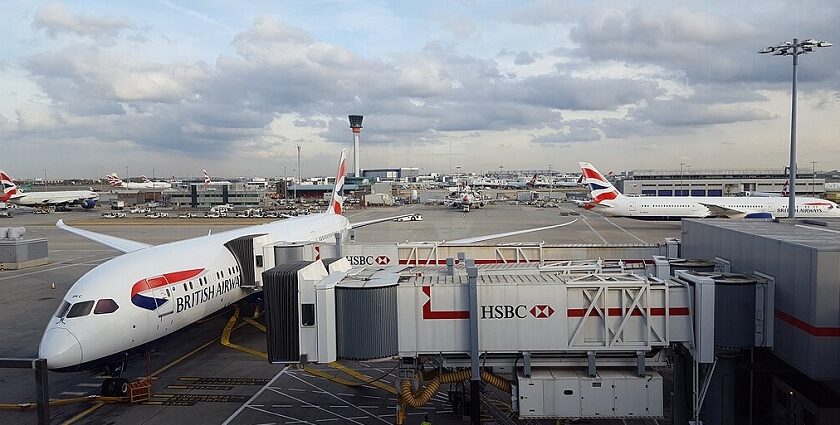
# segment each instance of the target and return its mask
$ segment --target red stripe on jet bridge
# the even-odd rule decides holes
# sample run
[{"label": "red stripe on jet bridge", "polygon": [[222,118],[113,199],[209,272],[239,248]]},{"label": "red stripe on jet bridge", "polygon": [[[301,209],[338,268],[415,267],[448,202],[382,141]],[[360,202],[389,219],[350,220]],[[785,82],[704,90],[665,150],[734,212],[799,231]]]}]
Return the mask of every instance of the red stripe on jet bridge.
[{"label": "red stripe on jet bridge", "polygon": [[814,326],[797,318],[777,309],[775,311],[775,317],[813,336],[828,337],[840,337],[840,328],[836,327],[820,327]]},{"label": "red stripe on jet bridge", "polygon": [[[687,316],[690,310],[686,307],[671,307],[668,312],[672,316]],[[567,311],[567,317],[583,317],[587,310],[583,308],[569,308]],[[608,308],[607,311],[608,316],[623,316],[625,309],[619,307],[615,308]],[[654,307],[650,309],[650,316],[665,316],[665,308],[658,307]],[[642,316],[642,309],[637,308],[632,311],[631,316]],[[599,316],[598,312],[593,309],[588,316]]]},{"label": "red stripe on jet bridge", "polygon": [[469,319],[469,311],[443,310],[445,311],[432,311],[431,306],[431,286],[423,286],[422,289],[423,293],[429,298],[423,306],[423,319],[444,319],[442,320],[451,319]]},{"label": "red stripe on jet bridge", "polygon": [[[436,260],[432,259],[428,260],[400,259],[399,262],[400,265],[417,265],[421,266],[432,265],[446,265],[446,259]],[[541,260],[526,260],[522,259],[518,261],[510,260],[506,262],[500,259],[475,259],[475,264],[508,264],[539,263]],[[653,265],[653,260],[633,259],[627,260],[604,260],[607,261],[621,261],[627,264],[640,264]],[[549,263],[555,260],[547,260],[545,261]],[[461,263],[456,260],[456,264],[460,265]],[[556,260],[557,261],[564,261],[562,260]]]}]

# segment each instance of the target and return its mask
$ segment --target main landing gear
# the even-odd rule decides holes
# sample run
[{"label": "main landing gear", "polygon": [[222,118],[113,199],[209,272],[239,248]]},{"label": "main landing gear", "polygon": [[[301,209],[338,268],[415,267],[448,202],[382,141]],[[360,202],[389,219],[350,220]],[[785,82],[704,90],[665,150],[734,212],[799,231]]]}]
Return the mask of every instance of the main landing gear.
[{"label": "main landing gear", "polygon": [[130,381],[128,379],[120,377],[126,368],[126,362],[124,361],[120,363],[108,366],[106,373],[109,377],[104,380],[101,387],[101,395],[104,397],[127,397],[129,390],[129,385]]}]

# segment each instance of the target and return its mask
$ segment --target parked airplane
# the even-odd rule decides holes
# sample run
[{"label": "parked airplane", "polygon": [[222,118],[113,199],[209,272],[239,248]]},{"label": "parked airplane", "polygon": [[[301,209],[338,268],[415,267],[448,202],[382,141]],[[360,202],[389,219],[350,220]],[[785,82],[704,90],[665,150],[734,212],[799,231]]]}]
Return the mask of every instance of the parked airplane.
[{"label": "parked airplane", "polygon": [[[622,194],[590,163],[579,163],[584,175],[585,183],[589,186],[593,200],[589,204],[608,215],[626,217],[645,220],[675,220],[694,217],[763,218],[788,217],[788,197],[697,197],[675,196],[628,197]],[[800,217],[840,217],[840,207],[833,202],[817,198],[796,197],[796,214]]]},{"label": "parked airplane", "polygon": [[20,206],[33,207],[46,207],[67,208],[71,206],[78,205],[85,209],[94,208],[100,196],[91,190],[59,191],[37,192],[29,192],[25,193],[17,187],[10,176],[4,172],[0,170],[0,183],[2,181],[3,193],[0,197],[0,202],[9,202]]},{"label": "parked airplane", "polygon": [[205,169],[203,169],[204,179],[204,184],[205,186],[216,185],[230,185],[233,184],[229,181],[213,181],[210,177]]},{"label": "parked airplane", "polygon": [[119,178],[116,172],[106,176],[111,186],[116,188],[135,189],[164,189],[171,188],[171,184],[166,182],[154,182],[142,175],[143,182],[136,183],[132,182],[126,182]]},{"label": "parked airplane", "polygon": [[480,208],[485,206],[491,201],[486,199],[485,199],[481,192],[473,190],[467,185],[462,185],[455,188],[449,188],[450,192],[448,196],[444,199],[430,199],[426,202],[435,203],[461,209],[464,212],[468,212],[473,208]]},{"label": "parked airplane", "polygon": [[[56,313],[47,325],[39,347],[39,357],[47,359],[49,369],[59,371],[104,370],[112,377],[103,381],[102,390],[104,395],[124,395],[129,382],[119,377],[130,354],[141,352],[155,341],[239,301],[256,292],[247,285],[255,280],[254,253],[241,248],[260,236],[277,241],[334,241],[336,231],[346,236],[348,230],[409,215],[413,213],[353,223],[343,216],[341,192],[346,173],[344,151],[342,151],[335,186],[328,209],[323,213],[297,217],[155,246],[68,226],[59,219],[58,227],[124,253],[94,268],[84,275],[69,289]],[[461,240],[471,242],[566,226],[572,222]]]}]

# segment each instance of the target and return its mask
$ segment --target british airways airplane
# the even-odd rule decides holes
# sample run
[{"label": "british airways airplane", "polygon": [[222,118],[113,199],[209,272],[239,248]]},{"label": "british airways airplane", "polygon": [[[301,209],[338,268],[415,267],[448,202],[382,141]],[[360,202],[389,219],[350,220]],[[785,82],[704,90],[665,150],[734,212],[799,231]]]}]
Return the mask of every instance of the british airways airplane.
[{"label": "british airways airplane", "polygon": [[[238,245],[257,237],[268,237],[275,241],[333,241],[337,231],[345,236],[348,230],[413,214],[406,214],[351,224],[342,214],[341,192],[346,174],[345,154],[342,150],[334,191],[328,209],[323,213],[278,221],[155,246],[68,226],[59,220],[56,226],[124,253],[96,267],[84,275],[69,289],[57,311],[48,323],[39,347],[39,357],[45,358],[49,369],[57,371],[104,370],[110,377],[103,382],[103,395],[125,395],[129,380],[119,377],[129,356],[142,351],[155,341],[243,299],[257,291],[245,283],[254,279],[254,265],[243,261]],[[450,242],[473,242],[565,226],[569,223],[479,237]]]},{"label": "british airways airplane", "polygon": [[[678,220],[684,218],[721,217],[734,218],[783,218],[788,216],[788,197],[727,197],[655,196],[629,197],[622,194],[590,163],[579,162],[585,183],[590,189],[593,200],[583,205],[588,209],[595,209],[608,215],[646,220]],[[796,197],[795,203],[797,217],[817,218],[840,217],[840,208],[836,203],[823,199],[808,197]]]},{"label": "british airways airplane", "polygon": [[24,193],[21,189],[17,187],[12,178],[0,169],[0,184],[4,190],[0,194],[0,202],[10,202],[19,205],[29,207],[43,207],[47,206],[51,207],[64,208],[74,205],[78,205],[85,209],[89,209],[94,208],[99,198],[98,194],[90,190],[60,191],[38,192],[28,192]]}]

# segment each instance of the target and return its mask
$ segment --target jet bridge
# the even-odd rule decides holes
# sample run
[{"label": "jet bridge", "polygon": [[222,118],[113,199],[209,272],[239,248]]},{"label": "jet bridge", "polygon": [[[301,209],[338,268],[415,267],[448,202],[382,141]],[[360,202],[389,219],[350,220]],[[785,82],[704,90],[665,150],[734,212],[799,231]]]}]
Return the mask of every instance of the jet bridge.
[{"label": "jet bridge", "polygon": [[[461,373],[481,359],[482,376],[491,369],[505,375],[512,386],[512,407],[523,418],[599,418],[662,417],[665,394],[660,370],[669,367],[668,356],[675,346],[685,346],[700,362],[714,363],[715,341],[725,339],[721,325],[715,325],[714,278],[698,275],[658,278],[607,267],[603,261],[560,262],[548,265],[530,263],[475,265],[464,257],[458,263],[450,258],[447,266],[407,266],[351,267],[348,260],[306,261],[276,267],[263,273],[268,330],[268,353],[270,361],[281,363],[328,363],[338,360],[400,359],[401,406],[421,405],[424,398],[413,393],[427,367],[452,371],[448,379],[470,377]],[[751,337],[769,325],[764,321],[738,327],[730,333]],[[699,372],[697,390],[689,397],[697,403],[702,396]],[[753,301],[753,310],[762,311],[766,304]],[[738,295],[757,293],[752,288]]]}]

